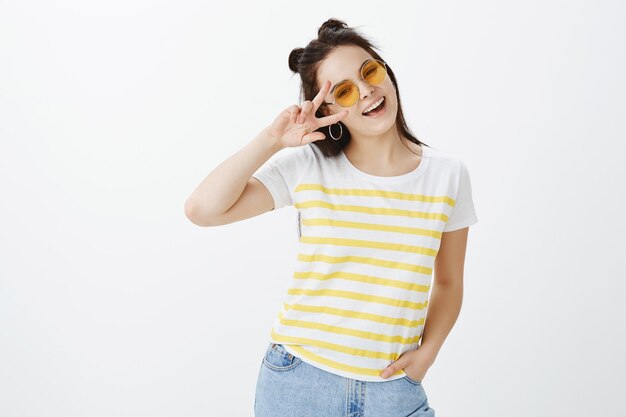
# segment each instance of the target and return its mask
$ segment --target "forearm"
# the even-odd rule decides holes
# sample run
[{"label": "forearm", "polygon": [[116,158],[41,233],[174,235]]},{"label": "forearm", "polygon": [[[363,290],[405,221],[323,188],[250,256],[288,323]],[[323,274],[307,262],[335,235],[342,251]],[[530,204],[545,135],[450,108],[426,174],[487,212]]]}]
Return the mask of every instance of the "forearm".
[{"label": "forearm", "polygon": [[437,355],[440,349],[455,323],[459,315],[461,307],[463,295],[463,285],[460,281],[459,283],[435,284],[432,289],[427,314],[426,320],[419,348],[420,350],[424,349],[431,353],[433,360]]},{"label": "forearm", "polygon": [[261,166],[274,154],[283,148],[268,135],[264,128],[252,141],[213,169],[203,181],[196,188],[186,202],[186,212],[193,212],[195,218],[205,218],[226,212],[238,199],[241,195],[253,173]]}]

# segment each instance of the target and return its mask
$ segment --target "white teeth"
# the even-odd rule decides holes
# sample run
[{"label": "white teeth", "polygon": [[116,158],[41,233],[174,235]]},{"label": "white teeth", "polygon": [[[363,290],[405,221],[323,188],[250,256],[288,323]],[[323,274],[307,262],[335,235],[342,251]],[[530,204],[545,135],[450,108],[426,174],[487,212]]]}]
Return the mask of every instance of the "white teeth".
[{"label": "white teeth", "polygon": [[372,110],[376,108],[383,102],[384,98],[385,97],[381,97],[381,99],[379,100],[363,112],[366,113],[367,113]]}]

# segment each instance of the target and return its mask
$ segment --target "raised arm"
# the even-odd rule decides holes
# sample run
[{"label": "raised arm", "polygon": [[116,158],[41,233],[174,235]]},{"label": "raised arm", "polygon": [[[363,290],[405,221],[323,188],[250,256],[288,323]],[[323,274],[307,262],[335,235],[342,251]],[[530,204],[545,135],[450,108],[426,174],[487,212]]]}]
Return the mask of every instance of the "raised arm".
[{"label": "raised arm", "polygon": [[274,205],[272,197],[266,187],[251,175],[273,155],[282,149],[281,145],[273,140],[264,128],[251,142],[217,166],[197,187],[185,203],[185,214],[192,223],[204,227],[230,223],[259,215],[273,209]]},{"label": "raised arm", "polygon": [[270,126],[263,129],[250,143],[216,167],[197,187],[185,203],[185,213],[189,220],[199,226],[215,226],[235,222],[261,214],[274,209],[274,201],[268,189],[258,180],[252,176],[272,155],[284,148],[303,146],[315,140],[325,140],[325,133],[315,131],[320,128],[337,122],[347,115],[347,111],[319,118],[314,115],[321,104],[330,87],[330,83],[327,81],[312,101],[306,100],[301,106],[293,105],[283,110]]}]

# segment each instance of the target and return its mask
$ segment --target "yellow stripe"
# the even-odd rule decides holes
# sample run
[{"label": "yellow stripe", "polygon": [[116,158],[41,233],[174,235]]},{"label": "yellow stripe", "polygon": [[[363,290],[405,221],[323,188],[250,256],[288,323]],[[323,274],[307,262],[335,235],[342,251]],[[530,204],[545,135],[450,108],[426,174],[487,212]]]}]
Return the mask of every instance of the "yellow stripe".
[{"label": "yellow stripe", "polygon": [[314,339],[295,336],[282,335],[275,332],[276,331],[272,328],[270,336],[273,340],[280,342],[287,342],[295,344],[316,346],[327,350],[331,350],[350,355],[385,360],[395,360],[400,356],[395,353],[390,354],[385,352],[360,349],[355,349],[347,346]]},{"label": "yellow stripe", "polygon": [[[335,369],[356,374],[372,376],[379,376],[383,369],[376,369],[352,366],[324,358],[309,351],[298,345],[311,345],[358,356],[371,357],[378,359],[383,359],[390,362],[396,360],[400,356],[396,353],[389,354],[382,352],[378,352],[359,349],[352,349],[340,345],[323,342],[308,338],[294,337],[278,334],[272,328],[271,335],[272,340],[282,343],[288,343],[290,348],[297,352],[302,357],[307,358],[313,362],[320,363]],[[394,375],[404,374],[404,371],[398,370]]]},{"label": "yellow stripe", "polygon": [[281,310],[278,315],[279,320],[282,325],[319,330],[335,334],[345,335],[383,342],[392,343],[412,344],[417,343],[420,337],[419,336],[405,337],[398,335],[389,335],[359,330],[355,329],[300,320],[285,319]]},{"label": "yellow stripe", "polygon": [[401,288],[409,291],[424,292],[428,292],[430,288],[430,285],[424,285],[408,282],[391,279],[380,278],[368,275],[351,273],[341,271],[325,274],[312,271],[300,272],[295,271],[293,275],[293,279],[308,279],[327,280],[336,278],[383,286]]},{"label": "yellow stripe", "polygon": [[320,296],[327,296],[344,298],[362,301],[388,305],[401,308],[407,308],[415,310],[421,310],[425,308],[425,303],[418,302],[414,302],[392,298],[373,295],[349,291],[325,289],[317,290],[303,289],[289,288],[286,294],[293,295]]},{"label": "yellow stripe", "polygon": [[393,343],[400,343],[408,345],[419,342],[420,336],[406,337],[398,335],[393,336],[386,334],[369,332],[362,330],[352,329],[347,327],[335,326],[329,324],[319,323],[303,320],[296,320],[286,319],[282,311],[278,313],[278,318],[281,324],[285,326],[300,327],[304,329],[311,329],[320,330],[325,332],[350,336],[358,337],[369,340],[374,340],[378,342]]},{"label": "yellow stripe", "polygon": [[455,206],[455,199],[447,196],[433,196],[421,194],[405,193],[401,192],[371,189],[339,188],[332,188],[326,187],[320,184],[298,184],[295,189],[295,192],[306,191],[320,191],[329,195],[347,195],[358,196],[391,198],[396,199],[414,201],[419,201],[431,203],[436,203],[443,202],[451,206]]},{"label": "yellow stripe", "polygon": [[358,222],[343,221],[326,218],[314,218],[310,219],[303,219],[302,224],[306,226],[327,226],[351,228],[367,230],[372,230],[392,232],[411,234],[427,236],[439,239],[441,239],[442,232],[440,231],[421,228],[396,226],[391,225],[377,224]]},{"label": "yellow stripe", "polygon": [[319,207],[337,211],[346,211],[380,215],[401,216],[416,218],[420,218],[432,220],[439,220],[444,222],[448,222],[448,215],[441,213],[435,213],[402,209],[378,207],[370,207],[358,205],[352,205],[334,204],[321,200],[310,200],[302,202],[298,202],[294,204],[294,208],[301,209]]},{"label": "yellow stripe", "polygon": [[417,327],[425,323],[425,319],[411,320],[374,314],[351,310],[322,306],[315,306],[300,304],[291,304],[283,303],[286,311],[292,309],[298,311],[317,313],[327,314],[371,321],[394,326]]},{"label": "yellow stripe", "polygon": [[323,262],[336,264],[337,263],[341,263],[350,262],[366,264],[389,268],[409,271],[429,275],[427,276],[432,276],[433,270],[432,268],[418,265],[394,261],[379,259],[371,257],[364,257],[351,255],[338,257],[320,254],[311,255],[299,253],[297,260],[305,262]]},{"label": "yellow stripe", "polygon": [[299,240],[301,243],[316,244],[323,244],[341,246],[348,246],[372,248],[420,254],[435,257],[438,251],[435,249],[403,244],[398,244],[386,242],[372,241],[353,239],[323,237],[301,236]]}]

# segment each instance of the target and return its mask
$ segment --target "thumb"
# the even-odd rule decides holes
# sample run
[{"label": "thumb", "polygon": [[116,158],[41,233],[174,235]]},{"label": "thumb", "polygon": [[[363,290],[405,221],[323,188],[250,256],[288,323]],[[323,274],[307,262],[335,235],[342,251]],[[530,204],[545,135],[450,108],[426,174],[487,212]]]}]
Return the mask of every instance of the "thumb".
[{"label": "thumb", "polygon": [[305,135],[306,140],[305,144],[307,144],[318,140],[322,140],[326,138],[325,134],[320,132],[316,132],[309,134]]},{"label": "thumb", "polygon": [[385,368],[381,374],[381,377],[386,378],[394,374],[399,370],[403,369],[405,365],[404,366],[404,361],[401,357],[399,359],[395,361],[386,368]]}]

